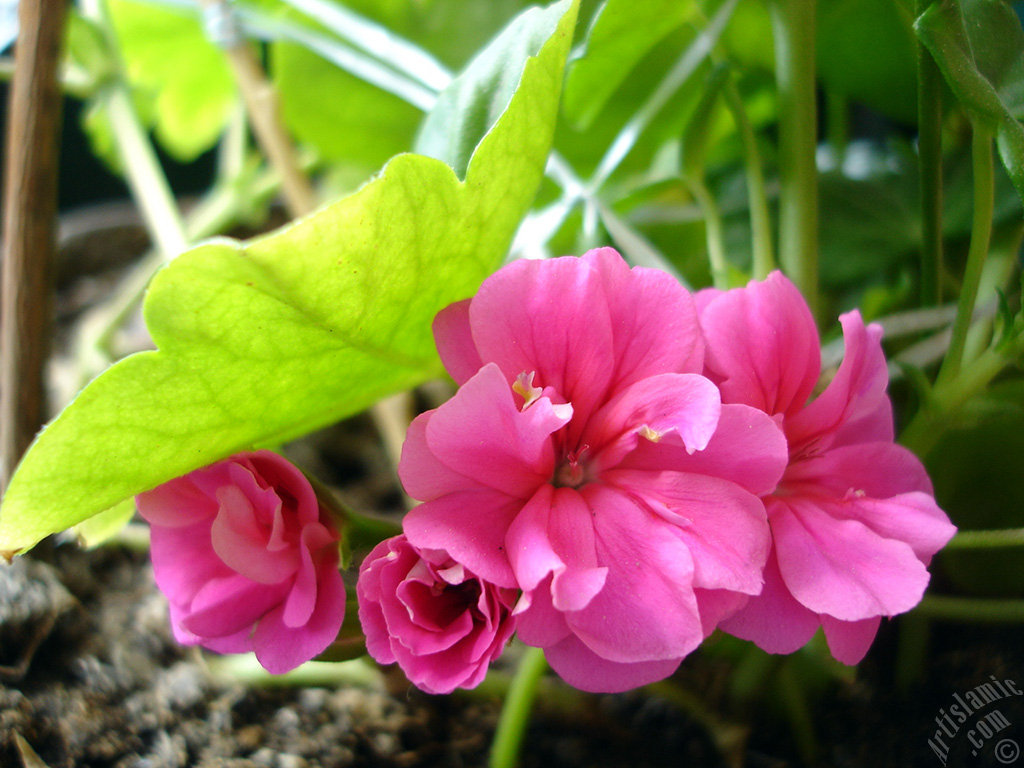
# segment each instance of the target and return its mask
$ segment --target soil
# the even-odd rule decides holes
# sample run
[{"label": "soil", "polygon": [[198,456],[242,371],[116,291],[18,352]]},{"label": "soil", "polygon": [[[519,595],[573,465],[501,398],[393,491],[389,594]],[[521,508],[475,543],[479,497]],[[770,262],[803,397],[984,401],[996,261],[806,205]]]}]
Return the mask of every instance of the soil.
[{"label": "soil", "polygon": [[[176,645],[169,632],[165,600],[155,588],[146,552],[118,543],[86,552],[70,541],[50,541],[0,571],[0,765],[4,768],[182,768],[306,768],[452,766],[484,766],[500,708],[499,688],[513,668],[518,649],[511,647],[491,683],[472,693],[430,697],[410,686],[397,671],[358,661],[347,683],[307,679],[300,685],[225,669],[216,656]],[[621,695],[581,695],[553,678],[545,681],[524,745],[523,767],[636,768],[746,766],[752,768],[812,765],[857,768],[864,766],[998,766],[1015,764],[1013,746],[1024,745],[1024,696],[1004,695],[960,725],[947,717],[956,701],[983,683],[1010,681],[1024,691],[1024,635],[1017,626],[932,624],[930,638],[903,661],[913,622],[897,621],[884,625],[875,646],[854,674],[837,678],[806,662],[813,654],[797,654],[790,660],[754,654],[715,636],[666,683]],[[358,417],[291,446],[291,455],[359,509],[386,514],[400,508],[401,496],[368,419]],[[74,255],[71,262],[93,264],[91,277],[62,281],[61,317],[65,327],[109,288],[124,264]],[[139,239],[130,229],[122,233],[125,242]],[[751,675],[758,664],[774,673]],[[982,720],[998,709],[1001,720]]]}]

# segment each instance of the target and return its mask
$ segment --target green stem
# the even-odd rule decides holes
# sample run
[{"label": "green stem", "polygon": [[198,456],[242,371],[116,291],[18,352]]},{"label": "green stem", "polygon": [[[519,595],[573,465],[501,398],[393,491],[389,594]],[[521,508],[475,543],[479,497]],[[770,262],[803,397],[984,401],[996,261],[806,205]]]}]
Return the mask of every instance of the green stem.
[{"label": "green stem", "polygon": [[946,545],[945,550],[958,549],[983,549],[1018,546],[1024,546],[1024,528],[1015,528],[1011,529],[971,530],[958,532]]},{"label": "green stem", "polygon": [[725,100],[739,131],[744,150],[752,236],[753,270],[753,279],[764,280],[776,267],[773,249],[771,224],[762,163],[754,131],[735,83],[729,77],[724,88]]},{"label": "green stem", "polygon": [[[918,135],[919,177],[922,219],[922,244],[920,270],[922,306],[937,306],[942,302],[941,281],[943,258],[942,228],[943,176],[941,148],[942,94],[942,75],[929,51],[919,40],[917,44],[918,52]],[[934,0],[917,0],[916,15],[920,16]]]},{"label": "green stem", "polygon": [[817,124],[815,93],[815,70],[816,0],[771,0],[770,7],[776,58],[776,78],[779,95],[779,160],[780,170],[779,253],[782,267],[801,291],[814,313],[818,313],[818,190],[816,160]]},{"label": "green stem", "polygon": [[720,209],[714,197],[710,192],[702,179],[696,178],[688,180],[688,185],[698,204],[704,216],[708,254],[714,287],[720,290],[727,290],[729,286],[729,274],[724,245],[724,229]]},{"label": "green stem", "polygon": [[993,379],[1006,368],[1010,361],[997,350],[989,348],[971,363],[970,367],[962,371],[956,379],[937,383],[928,402],[920,409],[900,436],[899,442],[923,459],[934,448],[948,423],[962,405],[974,395],[984,390]]},{"label": "green stem", "polygon": [[937,378],[937,386],[957,378],[963,364],[964,350],[986,257],[989,249],[994,207],[994,167],[992,143],[993,133],[976,119],[973,124],[972,141],[973,188],[973,215],[971,236],[964,276],[959,296],[950,345]]},{"label": "green stem", "polygon": [[503,707],[492,746],[489,763],[489,768],[515,768],[539,683],[547,668],[546,660],[542,648],[527,647],[519,665]]},{"label": "green stem", "polygon": [[1024,623],[1024,599],[993,599],[926,595],[914,611],[932,618],[966,622],[1015,623]]},{"label": "green stem", "polygon": [[[152,144],[135,111],[128,86],[121,76],[110,82],[100,94],[100,102],[107,110],[127,182],[157,248],[168,258],[176,256],[189,246],[184,224],[171,189]],[[117,41],[104,0],[81,0],[82,14],[93,21],[103,30],[113,56],[119,57]]]}]

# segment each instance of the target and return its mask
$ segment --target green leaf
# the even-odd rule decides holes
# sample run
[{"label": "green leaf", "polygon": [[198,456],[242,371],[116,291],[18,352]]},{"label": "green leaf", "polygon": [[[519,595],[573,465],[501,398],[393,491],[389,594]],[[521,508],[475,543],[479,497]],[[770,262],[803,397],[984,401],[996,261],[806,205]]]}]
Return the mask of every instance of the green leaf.
[{"label": "green leaf", "polygon": [[463,72],[441,93],[435,106],[425,119],[415,145],[415,152],[442,160],[452,167],[461,180],[465,178],[471,155],[479,143],[501,116],[518,85],[522,62],[535,54],[555,35],[571,36],[571,30],[558,32],[565,7],[561,4],[545,9],[532,8],[515,18],[492,43],[474,58]]},{"label": "green leaf", "polygon": [[974,120],[980,120],[995,129],[1001,158],[1020,196],[1024,202],[1024,129],[1017,118],[1024,115],[1024,31],[1018,18],[1011,8],[1001,0],[968,0],[962,4],[956,0],[945,0],[930,6],[918,19],[915,26],[919,37],[932,54],[954,94]]},{"label": "green leaf", "polygon": [[913,27],[913,0],[823,0],[818,6],[818,28],[816,54],[819,75],[826,88],[909,124],[916,124],[916,48]]},{"label": "green leaf", "polygon": [[634,67],[670,32],[693,18],[696,8],[692,1],[666,0],[607,0],[595,18],[587,37],[583,54],[571,64],[565,85],[564,112],[577,128],[583,129],[591,124],[613,93],[623,82]]},{"label": "green leaf", "polygon": [[108,509],[81,522],[72,529],[79,542],[85,547],[90,549],[101,545],[115,536],[130,522],[136,511],[134,499],[128,498]]},{"label": "green leaf", "polygon": [[721,64],[715,67],[705,80],[701,97],[696,106],[683,133],[681,148],[682,172],[685,178],[697,180],[703,179],[706,157],[714,138],[718,138],[713,130],[724,115],[728,121],[727,111],[718,98],[730,75],[728,65]]},{"label": "green leaf", "polygon": [[515,63],[523,74],[506,110],[474,152],[463,184],[443,162],[416,155],[399,155],[363,190],[268,236],[245,242],[220,239],[183,254],[154,278],[143,310],[158,350],[127,357],[96,379],[37,439],[10,482],[0,514],[0,551],[20,550],[140,492],[246,448],[289,440],[359,411],[389,393],[413,386],[441,370],[429,328],[435,313],[449,303],[471,295],[485,276],[498,267],[537,189],[549,151],[577,4],[564,0],[545,13],[558,21],[536,57]]},{"label": "green leaf", "polygon": [[377,168],[390,157],[409,148],[422,118],[420,110],[348,73],[297,44],[279,43],[272,46],[275,83],[280,91],[284,120],[297,139],[315,147],[326,160],[346,162],[367,171]]},{"label": "green leaf", "polygon": [[223,52],[208,40],[197,18],[182,11],[165,10],[150,3],[127,0],[109,0],[109,8],[130,83],[155,100],[156,134],[162,145],[175,157],[184,161],[193,159],[217,142],[237,102],[234,81]]}]

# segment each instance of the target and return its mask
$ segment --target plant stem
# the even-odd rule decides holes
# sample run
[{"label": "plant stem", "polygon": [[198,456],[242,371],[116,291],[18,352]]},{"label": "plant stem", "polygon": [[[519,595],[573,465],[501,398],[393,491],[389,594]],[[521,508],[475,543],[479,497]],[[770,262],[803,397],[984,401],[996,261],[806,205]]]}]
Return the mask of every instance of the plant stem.
[{"label": "plant stem", "polygon": [[[942,76],[928,49],[918,39],[918,138],[919,176],[922,222],[922,244],[920,270],[921,306],[937,306],[942,302],[941,281],[943,258],[942,225],[943,177],[941,149],[942,91]],[[934,0],[918,0],[916,10],[918,18]]]},{"label": "plant stem", "polygon": [[0,481],[5,486],[18,462],[47,416],[44,380],[52,320],[52,264],[56,246],[57,181],[61,101],[57,75],[66,6],[61,0],[22,0],[17,12],[20,30],[15,52],[17,67],[11,88],[5,156],[3,243],[2,329],[0,336],[0,425],[2,431]]},{"label": "plant stem", "polygon": [[945,549],[983,549],[1018,546],[1024,546],[1024,528],[977,530],[959,531],[947,544]]},{"label": "plant stem", "polygon": [[763,281],[776,266],[772,241],[772,231],[762,163],[753,127],[749,119],[735,83],[729,77],[724,87],[725,101],[737,126],[744,149],[752,238],[752,278]]},{"label": "plant stem", "polygon": [[695,178],[688,180],[688,185],[704,215],[707,248],[714,288],[726,291],[729,287],[729,275],[724,246],[724,231],[720,209],[714,197],[708,189],[703,179]]},{"label": "plant stem", "polygon": [[830,90],[826,93],[827,125],[828,142],[831,146],[838,168],[842,168],[849,142],[849,102],[845,95]]},{"label": "plant stem", "polygon": [[993,599],[926,595],[915,610],[929,617],[963,622],[1018,623],[1024,622],[1024,599]]},{"label": "plant stem", "polygon": [[770,8],[776,58],[776,78],[779,95],[779,163],[780,167],[779,256],[782,267],[805,297],[813,313],[818,313],[818,190],[816,160],[817,120],[815,93],[815,72],[816,0],[770,0]]},{"label": "plant stem", "polygon": [[528,647],[521,659],[510,689],[504,703],[490,753],[489,768],[513,768],[517,765],[523,739],[539,683],[547,668],[543,649]]},{"label": "plant stem", "polygon": [[986,257],[989,249],[994,203],[994,167],[992,143],[993,133],[976,119],[973,124],[972,142],[973,192],[973,214],[971,236],[964,276],[957,304],[957,314],[954,322],[950,344],[937,378],[937,386],[957,377],[964,362],[964,351]]}]

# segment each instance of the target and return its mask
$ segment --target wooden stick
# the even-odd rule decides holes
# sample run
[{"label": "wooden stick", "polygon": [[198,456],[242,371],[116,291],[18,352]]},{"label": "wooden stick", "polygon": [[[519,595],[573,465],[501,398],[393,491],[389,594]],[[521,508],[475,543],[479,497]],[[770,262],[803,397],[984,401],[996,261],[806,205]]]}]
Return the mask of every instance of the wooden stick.
[{"label": "wooden stick", "polygon": [[19,33],[16,44],[15,65],[9,100],[4,191],[2,294],[2,316],[0,320],[0,470],[0,481],[5,487],[17,463],[46,418],[44,372],[49,350],[52,319],[52,290],[51,267],[55,250],[55,226],[59,130],[61,115],[61,95],[57,79],[66,0],[21,0],[19,7]]}]

